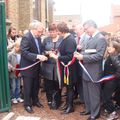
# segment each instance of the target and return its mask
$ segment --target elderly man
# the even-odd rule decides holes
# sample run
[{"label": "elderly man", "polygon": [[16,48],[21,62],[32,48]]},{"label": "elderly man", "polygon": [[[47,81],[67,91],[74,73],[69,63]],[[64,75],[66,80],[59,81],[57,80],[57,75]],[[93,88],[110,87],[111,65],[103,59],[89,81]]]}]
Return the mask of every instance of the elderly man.
[{"label": "elderly man", "polygon": [[76,24],[75,31],[77,35],[76,39],[77,47],[77,51],[79,52],[84,50],[85,49],[85,45],[88,39],[89,39],[89,35],[86,34],[84,30],[84,27],[80,24],[78,24],[77,26]]},{"label": "elderly man", "polygon": [[[76,36],[77,50],[78,52],[82,52],[84,50],[86,41],[90,38],[89,37],[84,31],[84,29],[82,25],[81,24],[77,24],[75,28],[75,31],[77,36]],[[77,84],[75,86],[75,95],[79,94],[79,99],[80,97],[79,101],[76,101],[76,103],[84,103],[83,92],[82,77],[82,70],[79,64],[77,66],[77,70],[79,71]]]},{"label": "elderly man", "polygon": [[[43,24],[40,22],[36,20],[34,20],[34,21],[30,23],[29,28],[30,29],[23,37],[21,43],[21,62],[20,64],[22,68],[25,67],[29,66],[35,63],[40,60],[40,62],[44,61],[48,58],[43,55],[41,55],[42,52],[41,41],[40,37],[43,31]],[[40,63],[38,63],[32,67],[23,71],[21,71],[21,74],[23,78],[24,90],[24,106],[26,111],[30,113],[33,113],[32,105],[34,105],[38,107],[43,107],[43,106],[40,102],[38,97],[39,89],[39,81],[40,67]]]},{"label": "elderly man", "polygon": [[91,20],[89,20],[85,22],[83,26],[85,31],[90,37],[90,38],[86,43],[84,52],[81,53],[75,52],[74,55],[78,60],[83,60],[84,67],[86,68],[88,72],[91,76],[93,80],[91,80],[83,71],[83,86],[84,98],[85,106],[86,110],[82,112],[81,111],[81,115],[86,115],[90,114],[90,118],[89,116],[88,120],[94,120],[99,116],[100,108],[100,83],[96,83],[102,76],[102,63],[103,57],[107,44],[107,43],[103,35],[98,31],[97,26],[95,22]]}]

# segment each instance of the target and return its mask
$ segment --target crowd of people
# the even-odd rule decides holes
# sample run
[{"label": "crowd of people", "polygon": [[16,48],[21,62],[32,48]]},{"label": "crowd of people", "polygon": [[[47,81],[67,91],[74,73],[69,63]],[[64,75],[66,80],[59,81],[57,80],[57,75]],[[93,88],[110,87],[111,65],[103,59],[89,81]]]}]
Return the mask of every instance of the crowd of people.
[{"label": "crowd of people", "polygon": [[[11,97],[11,101],[14,105],[19,102],[24,102],[24,108],[29,114],[34,112],[32,106],[36,106],[42,109],[44,106],[39,99],[39,90],[42,76],[44,88],[48,105],[51,110],[56,109],[62,110],[61,114],[68,114],[74,112],[74,100],[77,98],[81,104],[84,104],[85,110],[79,113],[82,115],[90,115],[87,120],[95,120],[100,117],[101,112],[101,108],[103,108],[107,120],[113,120],[118,118],[117,112],[120,108],[120,30],[116,31],[113,36],[106,32],[100,32],[98,28],[96,23],[92,20],[88,20],[82,25],[79,24],[75,25],[73,29],[69,29],[68,25],[64,21],[57,24],[53,23],[50,24],[47,32],[46,32],[42,23],[38,20],[34,20],[29,24],[29,28],[23,32],[20,30],[17,36],[16,32],[17,30],[12,26],[8,31],[7,41],[8,59],[8,66],[10,83]],[[66,98],[62,104],[63,90]],[[104,80],[101,83],[100,80]],[[23,96],[20,94],[23,93]]]}]

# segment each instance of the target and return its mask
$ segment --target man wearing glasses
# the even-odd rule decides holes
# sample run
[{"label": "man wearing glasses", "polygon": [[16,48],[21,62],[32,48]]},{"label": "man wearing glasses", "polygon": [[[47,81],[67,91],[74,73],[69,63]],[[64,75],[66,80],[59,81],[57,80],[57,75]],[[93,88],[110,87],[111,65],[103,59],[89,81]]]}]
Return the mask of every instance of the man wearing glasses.
[{"label": "man wearing glasses", "polygon": [[85,31],[90,37],[90,38],[86,43],[84,52],[81,53],[75,52],[74,55],[78,60],[82,60],[83,62],[84,67],[85,67],[89,74],[92,78],[92,80],[87,76],[83,70],[83,87],[84,97],[85,107],[85,111],[84,111],[79,114],[83,115],[87,115],[90,114],[90,117],[86,120],[94,120],[99,116],[100,110],[100,83],[96,83],[102,76],[102,62],[104,54],[107,44],[107,43],[103,35],[98,31],[96,23],[92,20],[87,20],[83,25]]}]

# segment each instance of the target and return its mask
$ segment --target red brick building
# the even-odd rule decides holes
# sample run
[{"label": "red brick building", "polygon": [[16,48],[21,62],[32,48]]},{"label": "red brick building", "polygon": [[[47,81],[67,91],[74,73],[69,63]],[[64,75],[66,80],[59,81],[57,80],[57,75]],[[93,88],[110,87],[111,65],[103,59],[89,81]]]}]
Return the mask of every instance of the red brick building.
[{"label": "red brick building", "polygon": [[115,33],[119,28],[120,30],[120,5],[116,5],[112,4],[111,7],[111,21],[110,19],[111,23],[111,24],[108,25],[100,28],[100,31],[104,31],[112,33]]},{"label": "red brick building", "polygon": [[9,21],[13,24],[11,25],[17,28],[17,30],[22,30],[27,29],[29,24],[31,20],[35,19],[40,20],[47,28],[47,26],[49,23],[49,22],[53,21],[53,0],[5,0],[6,6],[6,15],[7,21]]},{"label": "red brick building", "polygon": [[53,18],[54,22],[56,22],[57,23],[63,21],[67,23],[70,28],[72,28],[72,26],[76,24],[80,24],[82,22],[82,18],[81,15],[54,15],[54,20]]}]

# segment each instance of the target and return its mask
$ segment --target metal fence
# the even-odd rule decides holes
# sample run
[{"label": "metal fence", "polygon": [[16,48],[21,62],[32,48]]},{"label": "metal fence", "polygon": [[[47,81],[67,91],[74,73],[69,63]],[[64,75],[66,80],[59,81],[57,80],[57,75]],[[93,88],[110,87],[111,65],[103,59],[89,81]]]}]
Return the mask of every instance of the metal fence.
[{"label": "metal fence", "polygon": [[6,40],[7,42],[6,35],[6,29],[5,14],[5,3],[2,1],[0,1],[0,112],[9,111],[11,107],[10,96],[9,82],[8,77],[8,69],[7,54],[7,47],[5,46],[7,46],[6,42],[7,44]]}]

